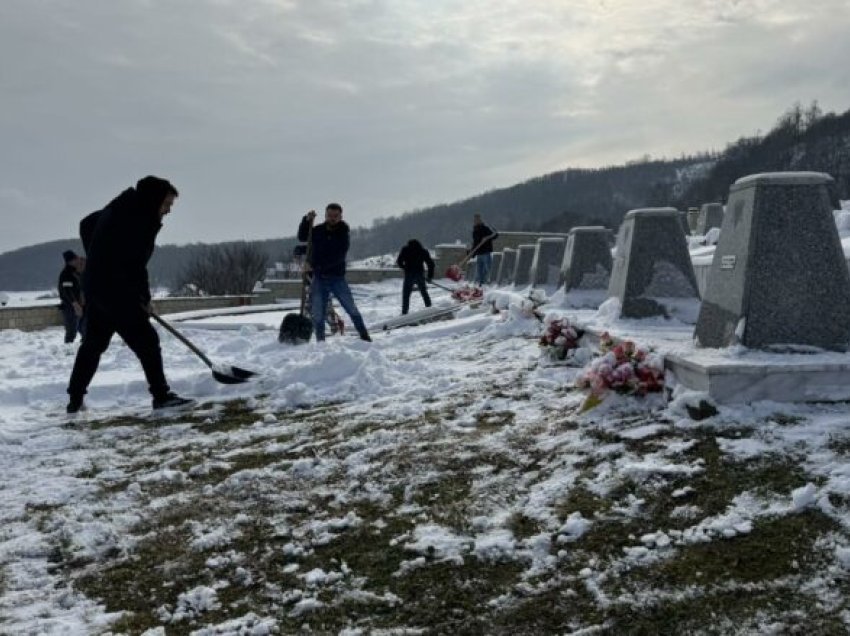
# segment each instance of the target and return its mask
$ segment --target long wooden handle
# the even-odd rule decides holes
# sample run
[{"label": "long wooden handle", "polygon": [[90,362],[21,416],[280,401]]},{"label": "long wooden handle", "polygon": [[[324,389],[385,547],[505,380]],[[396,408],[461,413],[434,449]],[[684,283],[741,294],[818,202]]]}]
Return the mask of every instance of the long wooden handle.
[{"label": "long wooden handle", "polygon": [[[303,270],[302,273],[301,300],[299,315],[303,316],[306,302],[306,295],[307,273]],[[308,232],[307,247],[304,264],[305,267],[310,261],[312,254],[312,242],[313,220],[311,218]]]},{"label": "long wooden handle", "polygon": [[457,264],[460,268],[474,256],[476,251],[485,243],[489,240],[494,238],[497,235],[494,233],[484,238]]},{"label": "long wooden handle", "polygon": [[153,311],[151,311],[150,316],[158,323],[195,353],[198,357],[202,359],[208,367],[213,368],[213,364],[206,355],[184,336]]}]

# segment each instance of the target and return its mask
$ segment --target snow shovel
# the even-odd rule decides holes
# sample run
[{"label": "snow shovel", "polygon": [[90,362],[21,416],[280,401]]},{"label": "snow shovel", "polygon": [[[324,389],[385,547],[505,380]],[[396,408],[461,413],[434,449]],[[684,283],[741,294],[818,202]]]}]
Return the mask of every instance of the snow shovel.
[{"label": "snow shovel", "polygon": [[432,280],[427,282],[429,283],[428,284],[442,289],[450,292],[454,292],[456,290],[454,289],[449,287],[435,282]]},{"label": "snow shovel", "polygon": [[[280,326],[278,340],[281,343],[298,344],[309,342],[313,332],[313,327],[312,320],[308,317],[304,315],[306,302],[308,274],[302,271],[301,300],[300,309],[298,313],[289,313],[283,319]],[[311,219],[308,237],[307,253],[304,261],[309,262],[312,251],[312,221]]]},{"label": "snow shovel", "polygon": [[497,232],[482,239],[473,249],[469,251],[463,259],[457,263],[450,266],[445,273],[445,277],[455,282],[458,282],[463,279],[463,273],[462,268],[476,253],[487,241],[497,237]]},{"label": "snow shovel", "polygon": [[214,379],[224,384],[233,384],[242,383],[251,377],[256,375],[255,372],[246,370],[235,366],[225,365],[214,365],[204,353],[187,338],[180,333],[157,314],[151,311],[150,315],[153,319],[184,344],[204,362],[212,371]]}]

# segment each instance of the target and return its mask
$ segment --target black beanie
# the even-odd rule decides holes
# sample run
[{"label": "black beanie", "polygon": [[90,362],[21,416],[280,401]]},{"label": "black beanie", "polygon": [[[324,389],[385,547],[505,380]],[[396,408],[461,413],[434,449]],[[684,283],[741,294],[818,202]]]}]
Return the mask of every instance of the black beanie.
[{"label": "black beanie", "polygon": [[68,264],[72,261],[77,258],[77,256],[75,252],[71,250],[65,250],[62,255],[65,263]]},{"label": "black beanie", "polygon": [[176,188],[167,180],[154,176],[146,176],[138,181],[136,185],[136,190],[142,202],[142,207],[158,211],[167,195],[172,194],[176,196],[178,195]]}]

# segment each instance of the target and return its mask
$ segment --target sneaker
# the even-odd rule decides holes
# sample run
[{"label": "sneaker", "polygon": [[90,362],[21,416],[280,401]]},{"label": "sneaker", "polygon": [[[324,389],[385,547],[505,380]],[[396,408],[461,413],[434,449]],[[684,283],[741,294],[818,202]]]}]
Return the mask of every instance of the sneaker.
[{"label": "sneaker", "polygon": [[173,392],[169,392],[163,396],[154,398],[152,402],[153,409],[178,408],[193,405],[196,401],[186,398],[182,398]]},{"label": "sneaker", "polygon": [[79,397],[72,396],[69,401],[66,407],[66,414],[74,414],[84,409],[83,399],[81,396]]}]

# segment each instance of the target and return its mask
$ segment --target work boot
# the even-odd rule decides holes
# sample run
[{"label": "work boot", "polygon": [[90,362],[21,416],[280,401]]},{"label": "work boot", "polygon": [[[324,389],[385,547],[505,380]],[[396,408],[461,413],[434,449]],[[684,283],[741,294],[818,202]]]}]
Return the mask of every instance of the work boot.
[{"label": "work boot", "polygon": [[156,410],[170,408],[179,408],[189,406],[194,404],[195,400],[180,397],[175,392],[169,392],[162,396],[156,397],[155,396],[152,402],[153,409]]},{"label": "work boot", "polygon": [[75,414],[84,409],[83,398],[82,396],[71,396],[68,403],[66,407],[66,414]]}]

